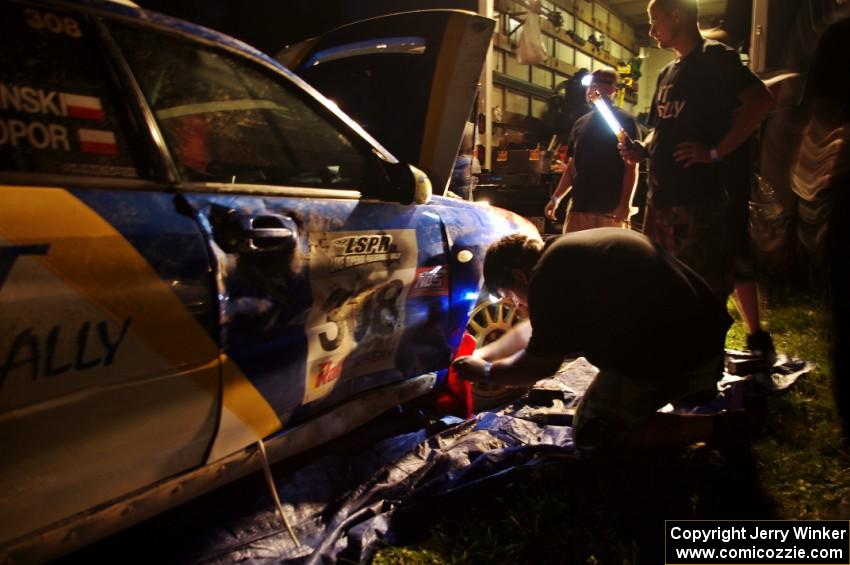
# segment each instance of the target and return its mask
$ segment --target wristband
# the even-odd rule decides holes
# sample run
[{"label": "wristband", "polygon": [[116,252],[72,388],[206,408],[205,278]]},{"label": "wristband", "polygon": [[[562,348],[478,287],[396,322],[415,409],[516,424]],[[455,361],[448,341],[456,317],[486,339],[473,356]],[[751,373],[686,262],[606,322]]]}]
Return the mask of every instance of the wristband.
[{"label": "wristband", "polygon": [[487,385],[492,385],[491,376],[492,362],[484,362],[483,369],[484,370],[482,380],[481,378],[480,382]]},{"label": "wristband", "polygon": [[721,160],[718,151],[716,147],[713,147],[709,149],[709,154],[712,162],[718,162]]}]

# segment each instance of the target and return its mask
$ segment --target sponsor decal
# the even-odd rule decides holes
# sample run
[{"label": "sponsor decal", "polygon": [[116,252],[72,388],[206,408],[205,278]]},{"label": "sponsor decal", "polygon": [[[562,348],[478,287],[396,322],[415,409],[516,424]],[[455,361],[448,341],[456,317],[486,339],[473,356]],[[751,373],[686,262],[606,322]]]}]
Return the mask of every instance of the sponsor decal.
[{"label": "sponsor decal", "polygon": [[78,132],[81,149],[84,152],[108,155],[113,155],[117,153],[117,148],[115,136],[113,132],[101,130],[81,129]]},{"label": "sponsor decal", "polygon": [[448,279],[446,266],[441,265],[430,267],[421,267],[417,268],[416,276],[413,287],[409,294],[410,297],[433,296],[444,296],[448,295]]},{"label": "sponsor decal", "polygon": [[393,236],[389,234],[371,234],[359,236],[349,236],[336,239],[332,242],[336,255],[332,260],[331,271],[333,272],[359,265],[381,262],[396,261],[400,260],[401,255],[393,244]]},{"label": "sponsor decal", "polygon": [[324,360],[317,363],[318,371],[316,378],[315,387],[319,387],[328,383],[335,381],[340,377],[342,368],[340,364],[332,362],[334,360]]},{"label": "sponsor decal", "polygon": [[[117,327],[106,320],[94,322],[88,320],[73,328],[61,325],[54,325],[46,335],[40,335],[32,328],[26,328],[17,334],[10,347],[0,359],[0,388],[5,381],[8,375],[15,370],[26,370],[33,380],[57,376],[72,370],[79,372],[101,366],[108,367],[112,364],[132,322],[132,318],[128,317]],[[64,342],[75,343],[76,347],[73,353],[63,355],[58,345]],[[75,336],[72,340],[65,337],[66,332]]]}]

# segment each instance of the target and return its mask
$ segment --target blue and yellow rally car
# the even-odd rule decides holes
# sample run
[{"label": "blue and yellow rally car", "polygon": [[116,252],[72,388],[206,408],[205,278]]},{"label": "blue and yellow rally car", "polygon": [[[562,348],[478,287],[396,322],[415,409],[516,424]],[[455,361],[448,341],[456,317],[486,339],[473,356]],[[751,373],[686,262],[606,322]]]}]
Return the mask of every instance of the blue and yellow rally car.
[{"label": "blue and yellow rally car", "polygon": [[[361,37],[355,26],[303,48],[292,59],[295,70],[333,69],[347,60],[364,77],[367,61],[409,69],[414,76],[394,84],[342,83],[330,101],[275,60],[218,33],[132,6],[105,2],[7,1],[0,3],[0,507],[0,559],[38,560],[69,551],[260,467],[262,442],[271,459],[279,459],[344,433],[395,404],[425,394],[441,384],[481,292],[481,265],[486,247],[503,234],[535,228],[512,213],[432,194],[431,186],[446,186],[494,22],[466,12],[438,11],[408,16],[385,32],[372,20]],[[361,108],[361,121],[386,120],[361,126],[338,107]],[[405,157],[400,163],[366,128]]]}]

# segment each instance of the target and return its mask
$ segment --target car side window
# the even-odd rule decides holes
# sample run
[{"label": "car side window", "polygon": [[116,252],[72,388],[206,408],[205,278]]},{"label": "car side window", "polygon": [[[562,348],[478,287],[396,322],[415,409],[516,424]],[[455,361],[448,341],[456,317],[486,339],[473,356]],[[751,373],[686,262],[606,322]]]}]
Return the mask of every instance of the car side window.
[{"label": "car side window", "polygon": [[129,178],[138,177],[138,168],[128,147],[122,121],[117,114],[120,102],[93,29],[88,20],[78,13],[19,2],[1,2],[0,7],[0,171],[91,175]]},{"label": "car side window", "polygon": [[129,62],[154,113],[183,178],[190,181],[234,183],[330,188],[358,188],[370,154],[354,145],[342,132],[306,101],[305,94],[297,92],[297,87],[261,67],[227,52],[173,36],[117,24],[112,31]]}]

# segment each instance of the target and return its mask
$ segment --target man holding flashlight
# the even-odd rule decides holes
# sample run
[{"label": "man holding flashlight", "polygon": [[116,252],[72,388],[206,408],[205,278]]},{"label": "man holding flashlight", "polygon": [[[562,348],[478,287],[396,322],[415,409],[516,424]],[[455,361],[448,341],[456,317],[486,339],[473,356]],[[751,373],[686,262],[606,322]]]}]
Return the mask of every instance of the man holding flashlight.
[{"label": "man holding flashlight", "polygon": [[[544,210],[545,216],[554,222],[556,209],[567,192],[572,187],[571,201],[564,225],[564,233],[600,227],[626,227],[637,177],[637,163],[626,164],[618,155],[617,138],[610,129],[597,105],[593,110],[580,117],[573,126],[569,137],[566,164],[559,182]],[[608,108],[616,121],[631,139],[636,139],[638,131],[634,118],[626,112],[609,104],[617,90],[617,74],[612,68],[601,68],[591,72],[586,97],[590,104],[597,98]]]},{"label": "man holding flashlight", "polygon": [[654,128],[643,142],[621,144],[621,154],[628,164],[649,157],[649,190],[644,232],[669,252],[699,273],[709,284],[724,306],[733,286],[733,266],[728,234],[727,193],[720,163],[754,132],[772,107],[772,97],[763,83],[741,63],[738,53],[725,45],[702,38],[699,28],[697,0],[649,0],[650,36],[662,47],[674,50],[677,58],[663,69],[659,76],[650,114],[650,125]]}]

